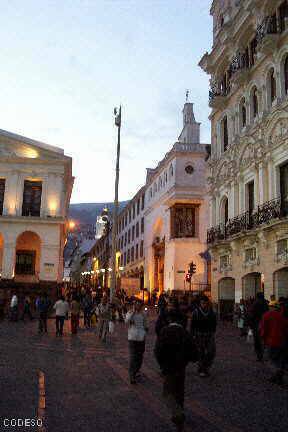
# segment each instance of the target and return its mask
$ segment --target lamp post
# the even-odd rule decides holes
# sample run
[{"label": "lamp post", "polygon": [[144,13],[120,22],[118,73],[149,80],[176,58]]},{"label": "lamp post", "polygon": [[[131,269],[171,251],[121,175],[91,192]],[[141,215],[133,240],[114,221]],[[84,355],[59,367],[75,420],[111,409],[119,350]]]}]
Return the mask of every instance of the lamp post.
[{"label": "lamp post", "polygon": [[120,142],[121,120],[121,104],[118,111],[117,107],[114,109],[115,123],[118,129],[117,151],[116,164],[115,188],[114,206],[113,213],[112,239],[112,274],[110,290],[110,301],[112,301],[114,293],[116,290],[116,254],[117,250],[116,243],[117,223],[118,219],[118,210],[119,204],[118,199],[119,177],[119,170],[120,148]]}]

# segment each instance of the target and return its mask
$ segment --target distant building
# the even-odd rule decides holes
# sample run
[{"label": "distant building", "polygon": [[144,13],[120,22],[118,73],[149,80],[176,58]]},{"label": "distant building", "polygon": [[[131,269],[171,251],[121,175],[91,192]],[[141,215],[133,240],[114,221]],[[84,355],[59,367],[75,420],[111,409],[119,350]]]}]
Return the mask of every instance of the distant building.
[{"label": "distant building", "polygon": [[42,287],[51,290],[55,290],[58,283],[62,283],[63,277],[63,251],[66,237],[68,208],[73,185],[72,168],[72,159],[64,154],[64,150],[8,132],[0,130],[0,266],[1,272],[0,289],[19,288],[33,293]]},{"label": "distant building", "polygon": [[200,143],[200,124],[196,122],[193,110],[193,104],[186,102],[183,111],[183,129],[177,141],[156,168],[147,170],[146,184],[136,194],[130,202],[122,211],[119,216],[117,231],[118,240],[117,259],[118,274],[121,279],[121,287],[130,291],[144,288],[151,292],[155,290],[159,293],[170,290],[189,290],[189,284],[185,284],[185,276],[192,261],[196,264],[196,273],[193,278],[192,288],[196,290],[204,290],[208,287],[209,261],[206,251],[206,231],[208,224],[208,211],[205,186],[206,170],[207,145]]}]

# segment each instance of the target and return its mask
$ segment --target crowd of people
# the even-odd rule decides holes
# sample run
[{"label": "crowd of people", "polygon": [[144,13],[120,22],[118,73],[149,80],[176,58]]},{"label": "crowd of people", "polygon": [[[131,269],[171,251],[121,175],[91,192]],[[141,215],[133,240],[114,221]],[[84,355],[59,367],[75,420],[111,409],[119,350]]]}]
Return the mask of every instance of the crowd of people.
[{"label": "crowd of people", "polygon": [[[208,297],[202,295],[191,297],[184,296],[180,298],[162,293],[159,298],[152,296],[150,305],[153,311],[157,310],[155,325],[156,339],[154,351],[163,379],[163,396],[171,415],[171,419],[179,432],[183,430],[185,420],[184,405],[185,371],[189,361],[197,364],[199,377],[203,378],[208,377],[216,355],[215,335],[217,324],[216,314]],[[47,320],[50,313],[55,312],[56,335],[62,337],[64,324],[70,314],[71,332],[74,336],[78,332],[80,315],[83,315],[84,329],[96,325],[99,339],[105,343],[108,334],[113,332],[116,321],[126,323],[128,330],[129,364],[129,377],[131,385],[137,384],[143,377],[140,373],[145,351],[146,337],[148,330],[148,309],[140,299],[126,297],[125,290],[118,290],[110,301],[108,293],[102,290],[92,290],[83,288],[77,291],[71,290],[60,296],[54,304],[44,292],[35,300],[35,310],[39,321],[38,329],[39,333],[47,333]],[[273,383],[281,385],[288,365],[288,299],[281,298],[277,301],[272,295],[269,302],[265,300],[263,292],[258,292],[255,299],[243,300],[236,306],[234,316],[241,338],[253,339],[255,352],[257,361],[262,362],[266,351],[273,369],[270,379]],[[32,303],[29,297],[25,297],[20,316],[17,294],[11,297],[10,310],[10,319],[14,321],[18,319],[32,318]]]}]

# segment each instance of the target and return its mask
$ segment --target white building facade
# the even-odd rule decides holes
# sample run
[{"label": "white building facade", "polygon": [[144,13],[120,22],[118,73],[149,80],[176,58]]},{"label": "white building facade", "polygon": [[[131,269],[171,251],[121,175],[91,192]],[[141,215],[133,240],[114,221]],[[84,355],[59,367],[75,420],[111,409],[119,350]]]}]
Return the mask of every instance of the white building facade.
[{"label": "white building facade", "polygon": [[200,124],[196,122],[193,110],[193,104],[186,102],[183,111],[183,129],[178,140],[155,169],[147,169],[147,175],[145,201],[145,229],[144,238],[145,276],[144,280],[145,286],[150,292],[177,291],[189,290],[190,286],[185,283],[185,276],[192,261],[196,265],[196,273],[193,277],[193,289],[202,291],[207,288],[208,278],[208,264],[205,258],[206,242],[206,229],[208,225],[208,210],[206,196],[206,171],[207,145],[200,143]]},{"label": "white building facade", "polygon": [[63,281],[63,252],[66,236],[67,222],[66,218],[73,185],[72,168],[72,161],[70,157],[65,156],[63,150],[8,132],[0,130],[0,265],[1,273],[0,288],[15,288],[20,287],[30,289],[41,286],[53,289]]},{"label": "white building facade", "polygon": [[211,52],[203,56],[200,65],[211,77],[210,105],[212,109],[211,116],[211,149],[209,185],[210,207],[210,217],[207,241],[212,258],[212,295],[214,300],[219,303],[225,313],[243,298],[254,297],[257,291],[263,291],[268,299],[272,293],[277,297],[288,294],[288,132],[288,1],[268,0],[213,0],[212,8],[214,40]]}]

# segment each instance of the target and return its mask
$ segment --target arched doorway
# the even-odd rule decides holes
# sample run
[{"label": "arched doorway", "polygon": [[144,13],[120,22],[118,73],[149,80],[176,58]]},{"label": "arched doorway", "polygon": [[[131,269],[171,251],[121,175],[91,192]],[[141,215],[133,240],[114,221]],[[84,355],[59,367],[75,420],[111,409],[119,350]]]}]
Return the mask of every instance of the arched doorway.
[{"label": "arched doorway", "polygon": [[235,279],[227,277],[220,280],[218,284],[219,311],[221,319],[233,319],[234,308],[235,302]]},{"label": "arched doorway", "polygon": [[288,297],[288,267],[286,267],[274,272],[273,278],[274,284],[274,293],[277,299],[281,297]]},{"label": "arched doorway", "polygon": [[2,264],[3,258],[4,244],[4,240],[2,235],[0,232],[0,278],[2,274]]},{"label": "arched doorway", "polygon": [[35,281],[39,281],[40,265],[41,243],[40,237],[34,232],[30,231],[26,231],[18,236],[16,244],[15,274],[15,280]]},{"label": "arched doorway", "polygon": [[255,298],[257,292],[264,291],[264,287],[261,281],[261,273],[254,272],[246,275],[242,278],[242,285],[243,299],[246,299]]}]

